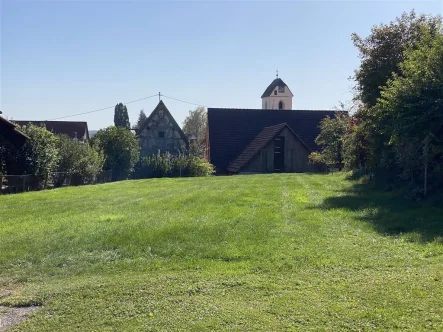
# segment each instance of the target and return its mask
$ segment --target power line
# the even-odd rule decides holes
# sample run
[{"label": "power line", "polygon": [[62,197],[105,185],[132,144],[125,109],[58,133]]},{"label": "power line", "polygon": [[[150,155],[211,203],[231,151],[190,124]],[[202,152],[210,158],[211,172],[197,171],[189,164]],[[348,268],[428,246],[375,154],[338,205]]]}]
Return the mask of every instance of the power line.
[{"label": "power line", "polygon": [[193,105],[206,107],[205,105],[194,103],[186,101],[171,97],[164,95],[161,94],[161,96],[174,100],[185,103]]},{"label": "power line", "polygon": [[[72,115],[65,116],[51,119],[45,121],[51,121],[56,120],[73,117],[75,116],[87,114],[95,112],[97,112],[113,108],[116,106],[110,106],[108,107],[107,107],[91,111],[80,113]],[[150,96],[127,102],[122,103],[124,104],[128,104],[151,98],[158,96],[158,94],[156,94],[151,96]]]},{"label": "power line", "polygon": [[[155,94],[150,96],[127,102],[122,103],[125,104],[129,104],[140,101],[148,99],[159,96],[167,98],[178,101],[184,103],[193,105],[207,107],[204,105],[190,102],[186,101],[176,98],[164,95],[160,93],[159,94]],[[86,112],[79,113],[71,115],[64,116],[50,119],[45,121],[50,121],[68,118],[86,114],[88,114],[105,110],[112,109],[116,106],[108,106],[110,107],[106,107]]]}]

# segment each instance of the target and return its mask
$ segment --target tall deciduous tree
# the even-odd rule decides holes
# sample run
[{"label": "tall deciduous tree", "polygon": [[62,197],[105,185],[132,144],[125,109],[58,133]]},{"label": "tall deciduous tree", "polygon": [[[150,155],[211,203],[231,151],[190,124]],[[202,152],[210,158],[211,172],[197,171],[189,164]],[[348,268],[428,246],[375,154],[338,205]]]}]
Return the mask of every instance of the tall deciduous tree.
[{"label": "tall deciduous tree", "polygon": [[401,175],[408,181],[421,182],[423,178],[432,179],[434,185],[443,185],[443,29],[436,33],[424,31],[422,39],[415,49],[411,49],[405,52],[405,61],[400,64],[401,74],[395,74],[382,91],[381,96],[373,110],[372,125],[376,127],[379,135],[385,143],[382,150],[389,152],[393,163],[398,167]]},{"label": "tall deciduous tree", "polygon": [[185,134],[189,137],[193,135],[197,135],[197,140],[198,150],[203,150],[204,146],[207,124],[207,110],[203,107],[198,107],[190,112],[189,110],[189,114],[185,119],[183,123],[183,130]]},{"label": "tall deciduous tree", "polygon": [[406,50],[411,48],[416,49],[425,31],[433,34],[437,33],[439,26],[442,22],[442,18],[438,16],[417,15],[413,10],[409,13],[405,13],[388,24],[383,24],[373,27],[370,36],[363,38],[356,34],[352,34],[352,40],[360,53],[361,63],[360,67],[355,71],[356,89],[359,97],[366,106],[371,107],[375,105],[380,95],[381,87],[385,86],[387,82],[392,76],[392,74],[402,75],[399,65],[404,59],[404,55]]},{"label": "tall deciduous tree", "polygon": [[119,127],[124,128],[129,130],[130,129],[130,125],[128,113],[126,105],[124,105],[120,103],[115,106],[114,119],[114,123],[116,127]]},{"label": "tall deciduous tree", "polygon": [[315,141],[321,148],[321,152],[314,152],[310,157],[311,161],[316,162],[320,162],[326,164],[343,164],[343,138],[347,129],[349,119],[346,113],[341,113],[337,112],[334,118],[327,116],[319,124],[321,130]]},{"label": "tall deciduous tree", "polygon": [[127,179],[132,172],[133,172],[135,163],[139,160],[139,144],[136,136],[131,131],[121,128],[111,126],[107,128],[99,130],[92,140],[91,144],[103,151],[105,157],[104,170],[112,170],[112,176],[114,180],[118,180]]}]

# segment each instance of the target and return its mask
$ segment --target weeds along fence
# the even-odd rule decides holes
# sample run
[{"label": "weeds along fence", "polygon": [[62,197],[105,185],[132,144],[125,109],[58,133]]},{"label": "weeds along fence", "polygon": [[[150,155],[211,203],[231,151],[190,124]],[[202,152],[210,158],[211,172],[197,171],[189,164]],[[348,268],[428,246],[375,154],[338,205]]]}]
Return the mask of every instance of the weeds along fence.
[{"label": "weeds along fence", "polygon": [[29,175],[0,175],[1,182],[0,195],[25,192],[30,191],[34,191],[46,189],[50,189],[68,186],[77,186],[82,185],[104,183],[112,181],[112,170],[107,171],[103,171],[94,177],[85,177],[75,173],[63,172],[57,172],[49,173],[45,176]]}]

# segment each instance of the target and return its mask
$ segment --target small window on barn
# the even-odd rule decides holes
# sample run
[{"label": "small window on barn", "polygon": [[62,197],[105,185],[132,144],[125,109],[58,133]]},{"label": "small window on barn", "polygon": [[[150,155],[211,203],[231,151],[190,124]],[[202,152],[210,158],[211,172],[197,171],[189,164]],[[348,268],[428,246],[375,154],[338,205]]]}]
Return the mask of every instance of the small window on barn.
[{"label": "small window on barn", "polygon": [[164,138],[165,136],[165,135],[164,131],[159,131],[158,136],[159,134],[159,138]]}]

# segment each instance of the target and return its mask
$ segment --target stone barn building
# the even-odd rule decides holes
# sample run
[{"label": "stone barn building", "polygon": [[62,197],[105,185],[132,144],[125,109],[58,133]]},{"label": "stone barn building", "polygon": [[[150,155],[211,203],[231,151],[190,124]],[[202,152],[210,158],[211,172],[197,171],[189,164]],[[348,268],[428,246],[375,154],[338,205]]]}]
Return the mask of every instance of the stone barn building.
[{"label": "stone barn building", "polygon": [[143,126],[137,130],[137,135],[139,139],[141,157],[152,155],[154,154],[168,152],[172,154],[178,154],[188,149],[189,145],[187,137],[175,120],[165,105],[163,101],[160,101],[156,107],[145,121]]},{"label": "stone barn building", "polygon": [[268,87],[262,97],[262,109],[242,109],[208,108],[208,122],[206,142],[206,158],[215,166],[217,174],[256,173],[289,172],[314,172],[322,170],[319,166],[310,164],[308,158],[310,153],[319,149],[314,140],[320,132],[319,125],[320,121],[327,116],[334,117],[337,112],[332,110],[291,110],[292,102],[292,93],[281,79],[277,77]]}]

